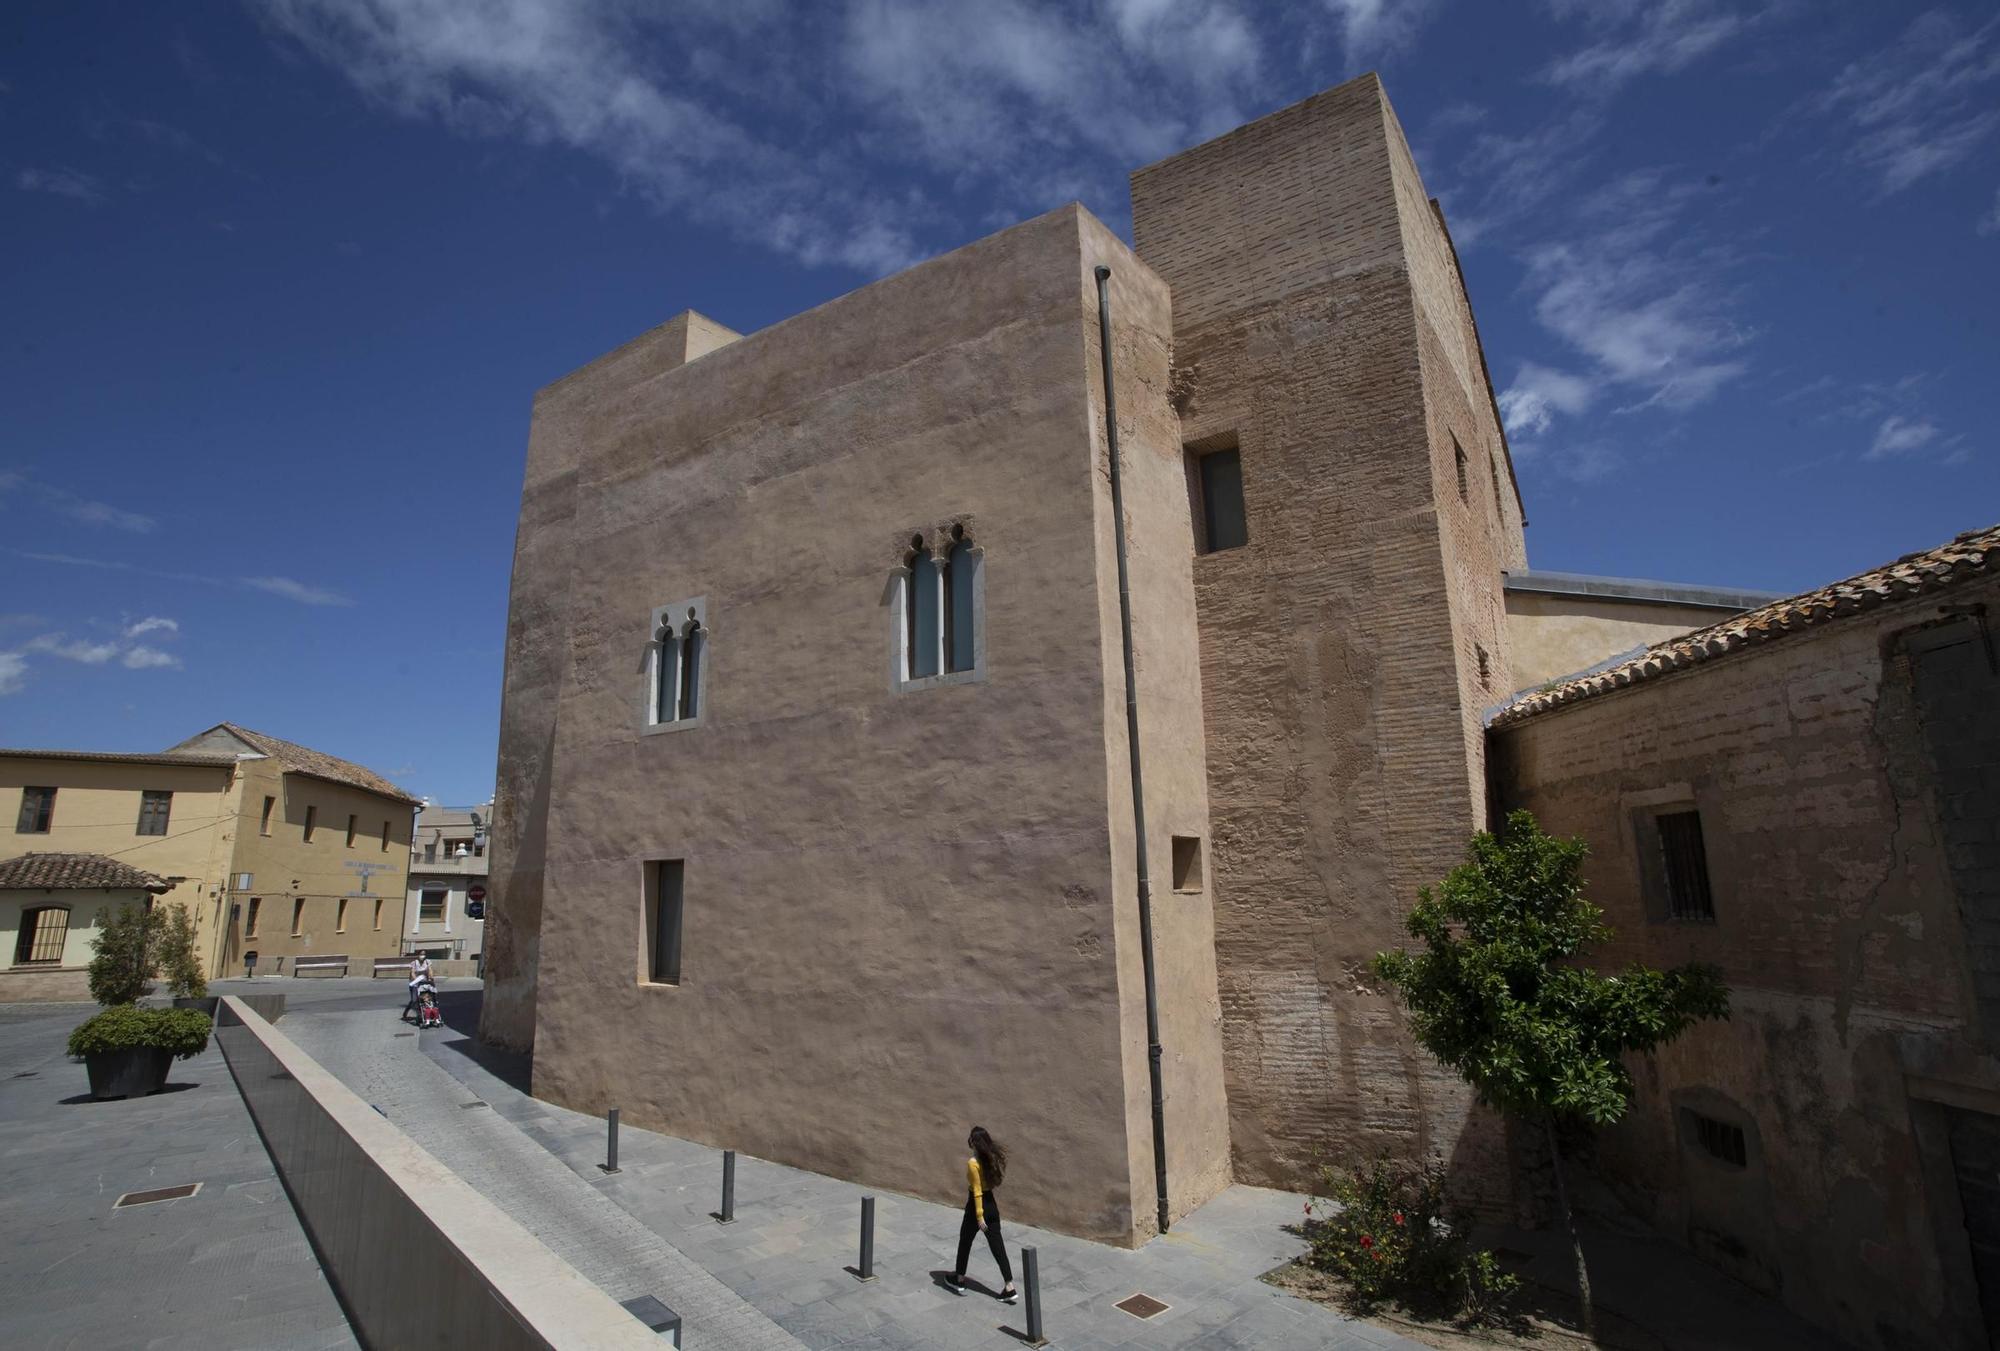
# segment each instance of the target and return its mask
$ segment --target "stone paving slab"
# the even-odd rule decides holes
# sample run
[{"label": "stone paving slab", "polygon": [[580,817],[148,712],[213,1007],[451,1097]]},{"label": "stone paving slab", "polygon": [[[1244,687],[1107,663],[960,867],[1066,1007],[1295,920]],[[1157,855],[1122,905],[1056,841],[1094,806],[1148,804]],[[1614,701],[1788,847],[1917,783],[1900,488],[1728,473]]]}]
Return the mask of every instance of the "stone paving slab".
[{"label": "stone paving slab", "polygon": [[[448,1001],[447,1017],[459,1027],[424,1033],[418,1049],[566,1168],[809,1347],[896,1351],[920,1346],[1014,1351],[1024,1343],[1025,1305],[1007,1306],[995,1298],[1001,1284],[984,1244],[976,1245],[969,1279],[982,1285],[961,1299],[937,1283],[954,1258],[959,1210],[849,1183],[739,1155],[735,1225],[719,1226],[711,1216],[720,1204],[720,1150],[625,1125],[620,1133],[620,1174],[604,1176],[605,1123],[534,1099],[524,1092],[519,1062],[480,1047],[468,1037],[472,1016],[461,1001]],[[1043,1284],[1044,1331],[1058,1348],[1332,1348],[1336,1351],[1423,1351],[1417,1342],[1267,1286],[1258,1276],[1302,1252],[1303,1244],[1282,1230],[1299,1211],[1300,1197],[1240,1185],[1229,1189],[1163,1237],[1134,1252],[1009,1223],[1006,1235],[1019,1280],[1022,1245],[1037,1247]],[[863,1285],[845,1270],[858,1262],[859,1199],[877,1196],[876,1282]],[[1170,1310],[1144,1322],[1111,1306],[1141,1289],[1170,1304]]]},{"label": "stone paving slab", "polygon": [[[88,1100],[85,1071],[63,1052],[68,1030],[94,1010],[90,1005],[38,1005],[0,1009],[0,1273],[7,1348],[143,1348],[173,1351],[352,1348],[358,1345],[279,1181],[218,1049],[175,1064],[167,1092],[146,1098],[98,1103]],[[201,1182],[194,1197],[112,1210],[121,1192]]]}]

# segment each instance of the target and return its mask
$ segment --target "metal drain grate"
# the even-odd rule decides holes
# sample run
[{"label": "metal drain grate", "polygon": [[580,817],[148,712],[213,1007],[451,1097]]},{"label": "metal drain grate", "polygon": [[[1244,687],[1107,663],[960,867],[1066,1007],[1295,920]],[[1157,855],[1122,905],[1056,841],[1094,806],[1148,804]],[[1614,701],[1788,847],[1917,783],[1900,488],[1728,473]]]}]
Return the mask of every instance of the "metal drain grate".
[{"label": "metal drain grate", "polygon": [[121,1208],[188,1197],[197,1193],[203,1184],[195,1183],[164,1188],[132,1192],[121,1195],[114,1204],[114,1208]]},{"label": "metal drain grate", "polygon": [[1116,1304],[1115,1307],[1139,1319],[1150,1319],[1168,1310],[1171,1306],[1141,1291]]}]

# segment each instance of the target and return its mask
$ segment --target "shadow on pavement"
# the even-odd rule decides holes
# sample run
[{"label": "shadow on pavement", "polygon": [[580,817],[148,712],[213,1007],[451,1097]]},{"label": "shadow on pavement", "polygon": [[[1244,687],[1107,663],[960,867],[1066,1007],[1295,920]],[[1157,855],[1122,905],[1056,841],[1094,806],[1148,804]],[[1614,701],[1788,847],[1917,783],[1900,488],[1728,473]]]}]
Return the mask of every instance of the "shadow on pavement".
[{"label": "shadow on pavement", "polygon": [[525,1095],[530,1094],[531,1060],[527,1053],[508,1051],[481,1043],[476,1036],[483,990],[443,992],[438,995],[438,1003],[445,1027],[459,1036],[438,1043],[473,1061],[510,1087]]},{"label": "shadow on pavement", "polygon": [[194,1089],[201,1086],[199,1081],[191,1082],[170,1082],[154,1093],[115,1098],[97,1099],[87,1092],[57,1100],[60,1105],[80,1105],[96,1103],[112,1103],[142,1101]]}]

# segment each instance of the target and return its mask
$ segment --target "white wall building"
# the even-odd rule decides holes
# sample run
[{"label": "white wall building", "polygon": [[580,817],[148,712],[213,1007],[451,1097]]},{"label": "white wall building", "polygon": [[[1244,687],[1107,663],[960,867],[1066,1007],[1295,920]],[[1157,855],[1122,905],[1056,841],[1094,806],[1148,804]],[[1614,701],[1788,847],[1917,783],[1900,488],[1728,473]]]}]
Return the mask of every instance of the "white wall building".
[{"label": "white wall building", "polygon": [[406,952],[425,951],[434,958],[473,959],[482,953],[487,871],[487,830],[492,818],[491,802],[474,808],[453,808],[426,804],[418,814],[412,838],[408,899],[402,947]]}]

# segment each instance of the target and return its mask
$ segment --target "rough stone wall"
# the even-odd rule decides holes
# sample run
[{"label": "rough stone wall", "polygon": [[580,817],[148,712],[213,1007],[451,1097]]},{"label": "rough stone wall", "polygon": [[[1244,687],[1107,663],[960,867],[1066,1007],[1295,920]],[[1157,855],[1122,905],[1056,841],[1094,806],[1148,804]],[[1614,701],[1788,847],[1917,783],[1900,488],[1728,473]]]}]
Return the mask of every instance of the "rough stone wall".
[{"label": "rough stone wall", "polygon": [[[1128,969],[1134,967],[1110,817],[1103,579],[1110,574],[1094,477],[1093,310],[1080,210],[1067,207],[698,357],[668,364],[641,339],[545,392],[537,404],[515,577],[494,861],[490,1033],[533,1019],[535,1092],[588,1111],[619,1104],[632,1120],[847,1178],[945,1200],[962,1193],[965,1129],[980,1122],[1013,1147],[1010,1216],[1130,1242],[1151,1199],[1150,1130],[1134,1139]],[[894,576],[910,537],[959,522],[984,554],[985,677],[909,693],[892,689]],[[640,729],[640,686],[652,607],[693,595],[705,598],[710,639],[702,726],[659,734]],[[643,862],[685,859],[684,973],[678,987],[643,979]],[[1171,581],[1145,606],[1154,649],[1192,646],[1192,624],[1170,632]],[[1165,312],[1165,289],[1126,252],[1115,265],[1140,311]],[[1196,1196],[1218,1170],[1196,1152],[1169,1156]],[[1169,708],[1186,676],[1166,664],[1142,677]],[[1199,1126],[1191,1082],[1174,1110]],[[1193,920],[1177,927],[1176,952],[1195,944]],[[1147,380],[1164,385],[1163,351]]]},{"label": "rough stone wall", "polygon": [[[1927,713],[1906,650],[1940,620],[1936,604],[1895,605],[1712,664],[1552,711],[1494,734],[1496,785],[1503,804],[1530,808],[1548,830],[1588,840],[1587,887],[1616,933],[1592,964],[1714,962],[1733,989],[1733,1019],[1696,1028],[1655,1057],[1633,1063],[1638,1090],[1628,1119],[1598,1137],[1598,1165],[1629,1202],[1695,1251],[1857,1344],[1884,1347],[1975,1344],[1962,1318],[1976,1307],[1949,1164],[1922,1129],[1935,1103],[2000,1111],[2000,1070],[1971,1017],[1974,979],[1962,905],[1994,877],[1992,844],[1953,847],[1960,821],[1991,834],[2000,747],[1960,720],[1949,762],[1926,743],[1925,716],[2000,705],[2000,681],[1981,660],[1954,666]],[[1650,913],[1637,817],[1665,802],[1699,809],[1716,916],[1713,923],[1674,922]],[[1721,1166],[1698,1149],[1683,1108],[1743,1127],[1751,1166]],[[1994,606],[2000,587],[1984,583],[1950,599]],[[1959,862],[1983,868],[1984,883],[1953,875]]]},{"label": "rough stone wall", "polygon": [[[1502,1174],[1498,1136],[1473,1118],[1466,1093],[1410,1041],[1393,1000],[1367,976],[1369,956],[1402,940],[1401,920],[1419,889],[1455,865],[1484,809],[1461,674],[1470,620],[1455,609],[1453,588],[1474,594],[1475,549],[1441,537],[1439,489],[1438,430],[1450,424],[1481,434],[1461,329],[1430,316],[1413,287],[1405,214],[1387,105],[1372,75],[1327,92],[1133,175],[1134,224],[1140,255],[1171,284],[1184,439],[1235,438],[1241,450],[1249,544],[1195,559],[1208,756],[1218,963],[1235,1170],[1241,1180],[1296,1186],[1320,1154],[1357,1159],[1384,1149],[1446,1155],[1482,1179]],[[1459,395],[1427,390],[1435,370],[1450,371]],[[1497,561],[1488,626],[1499,633]]]}]

